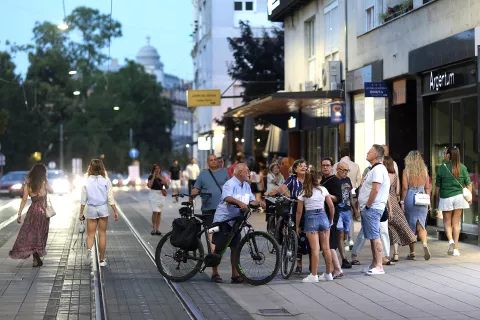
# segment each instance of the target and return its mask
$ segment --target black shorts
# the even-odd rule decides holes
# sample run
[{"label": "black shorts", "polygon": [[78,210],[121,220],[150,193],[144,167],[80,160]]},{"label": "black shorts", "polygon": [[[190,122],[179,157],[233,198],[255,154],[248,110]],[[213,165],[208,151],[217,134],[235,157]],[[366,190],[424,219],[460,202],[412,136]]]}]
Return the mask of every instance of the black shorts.
[{"label": "black shorts", "polygon": [[329,241],[330,249],[336,250],[337,248],[338,250],[338,234],[336,226],[336,224],[333,224],[330,228],[330,234]]},{"label": "black shorts", "polygon": [[209,217],[205,219],[204,220],[207,226],[213,224],[214,216],[214,215],[216,211],[215,209],[212,210],[208,210],[202,211],[202,214],[205,215],[209,215]]},{"label": "black shorts", "polygon": [[[227,241],[229,236],[230,236],[233,229],[233,227],[227,222],[219,224],[219,231],[214,233],[212,239],[212,243],[215,244],[215,253],[219,254],[221,252]],[[235,248],[239,243],[241,239],[241,234],[242,233],[238,232],[237,233],[233,238],[229,245],[230,248]]]}]

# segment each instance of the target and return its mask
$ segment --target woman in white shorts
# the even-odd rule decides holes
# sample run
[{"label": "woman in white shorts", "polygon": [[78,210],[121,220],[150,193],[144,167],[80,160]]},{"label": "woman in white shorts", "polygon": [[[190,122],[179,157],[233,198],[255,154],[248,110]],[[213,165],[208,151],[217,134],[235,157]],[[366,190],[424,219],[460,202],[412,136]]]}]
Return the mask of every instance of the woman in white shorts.
[{"label": "woman in white shorts", "polygon": [[152,169],[150,176],[148,177],[148,181],[147,185],[150,189],[149,198],[152,210],[152,228],[151,235],[161,235],[159,228],[161,220],[161,213],[164,206],[167,193],[168,185],[167,179],[161,175],[161,168],[159,165],[155,164]]},{"label": "woman in white shorts", "polygon": [[472,184],[466,167],[460,161],[460,153],[458,148],[454,147],[448,149],[445,155],[445,163],[438,168],[436,179],[436,194],[440,199],[437,207],[443,214],[445,233],[449,241],[448,255],[460,256],[458,248],[458,242],[460,231],[460,220],[463,209],[468,209],[471,203],[471,199],[467,202],[463,195],[463,188],[465,187],[472,191]]},{"label": "woman in white shorts", "polygon": [[80,220],[84,220],[84,214],[85,206],[88,206],[85,215],[87,222],[87,255],[86,264],[90,263],[95,234],[98,226],[98,242],[100,261],[102,267],[107,265],[105,258],[106,242],[106,231],[108,223],[108,204],[112,207],[114,214],[114,221],[118,220],[117,210],[114,202],[112,186],[111,182],[108,180],[103,161],[98,159],[92,159],[88,168],[86,185],[82,189],[81,197]]}]

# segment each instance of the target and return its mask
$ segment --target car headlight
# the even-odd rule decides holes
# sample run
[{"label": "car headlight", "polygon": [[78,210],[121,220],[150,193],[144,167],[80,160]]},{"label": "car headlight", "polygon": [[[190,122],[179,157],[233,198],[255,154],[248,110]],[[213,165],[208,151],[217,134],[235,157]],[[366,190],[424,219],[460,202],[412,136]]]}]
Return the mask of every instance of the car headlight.
[{"label": "car headlight", "polygon": [[18,190],[22,189],[22,184],[18,183],[16,184],[15,184],[10,188],[13,190]]},{"label": "car headlight", "polygon": [[73,182],[75,188],[79,188],[83,186],[84,184],[85,186],[85,178],[79,176],[75,178]]},{"label": "car headlight", "polygon": [[54,192],[62,193],[70,191],[69,190],[69,184],[67,180],[62,179],[58,179],[53,182],[52,186],[54,190]]},{"label": "car headlight", "polygon": [[124,179],[126,180],[122,180],[124,181],[122,182],[124,186],[128,185],[129,181],[128,179]]},{"label": "car headlight", "polygon": [[119,180],[118,182],[118,179],[113,179],[112,182],[112,184],[116,184],[114,185],[118,184]]},{"label": "car headlight", "polygon": [[136,185],[142,184],[141,183],[141,179],[139,178],[138,177],[135,181]]}]

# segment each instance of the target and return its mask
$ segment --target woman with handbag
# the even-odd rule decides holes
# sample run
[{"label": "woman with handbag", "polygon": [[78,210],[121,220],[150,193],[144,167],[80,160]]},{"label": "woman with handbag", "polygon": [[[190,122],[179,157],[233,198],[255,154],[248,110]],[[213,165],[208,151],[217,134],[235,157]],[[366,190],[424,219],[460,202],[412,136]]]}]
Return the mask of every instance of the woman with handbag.
[{"label": "woman with handbag", "polygon": [[26,204],[29,195],[32,202],[26,214],[24,222],[20,230],[14,245],[8,255],[13,259],[26,259],[33,254],[33,267],[39,267],[44,264],[40,258],[46,254],[46,244],[48,236],[50,219],[47,215],[47,191],[53,194],[53,190],[47,180],[47,168],[42,164],[35,164],[28,174],[23,189],[23,196],[18,213],[17,223],[21,224],[21,215]]},{"label": "woman with handbag", "polygon": [[[106,232],[108,224],[108,204],[112,207],[114,214],[114,220],[118,222],[118,215],[113,196],[113,191],[112,184],[107,177],[107,173],[102,160],[98,159],[92,159],[88,167],[86,183],[81,192],[80,211],[79,217],[80,221],[87,219],[87,256],[85,262],[87,265],[91,263],[92,249],[96,232],[98,226],[98,245],[100,262],[99,264],[102,268],[108,264],[105,259],[106,243]],[[88,208],[84,216],[85,207]]]},{"label": "woman with handbag", "polygon": [[162,208],[164,207],[167,193],[168,186],[168,182],[166,178],[162,176],[161,172],[161,168],[159,165],[155,164],[152,169],[150,176],[149,175],[147,185],[149,189],[150,187],[149,199],[152,210],[152,228],[151,235],[161,235],[161,232],[159,230],[161,219]]},{"label": "woman with handbag", "polygon": [[[421,154],[417,149],[409,152],[405,158],[405,168],[402,175],[402,198],[400,204],[405,213],[406,218],[411,229],[419,237],[423,244],[424,256],[425,260],[429,260],[431,256],[427,243],[426,220],[430,203],[430,196],[431,188],[429,180],[428,170]],[[406,259],[410,260],[415,260],[415,241],[410,244],[410,252]]]},{"label": "woman with handbag", "polygon": [[468,209],[472,201],[472,185],[467,168],[460,162],[460,153],[458,148],[454,147],[448,149],[445,154],[445,163],[438,168],[436,179],[436,195],[439,200],[437,208],[443,213],[443,218],[445,233],[449,241],[448,255],[460,256],[458,248],[458,242],[460,231],[460,220],[463,209]]},{"label": "woman with handbag", "polygon": [[387,202],[388,210],[388,232],[390,240],[390,244],[394,246],[394,252],[392,260],[384,260],[384,264],[391,265],[393,260],[395,262],[399,261],[398,252],[398,247],[413,244],[415,243],[417,239],[413,231],[411,230],[404,213],[400,206],[400,185],[398,177],[396,173],[393,159],[389,156],[385,156],[383,162],[389,174],[390,182],[390,189],[388,203]]}]

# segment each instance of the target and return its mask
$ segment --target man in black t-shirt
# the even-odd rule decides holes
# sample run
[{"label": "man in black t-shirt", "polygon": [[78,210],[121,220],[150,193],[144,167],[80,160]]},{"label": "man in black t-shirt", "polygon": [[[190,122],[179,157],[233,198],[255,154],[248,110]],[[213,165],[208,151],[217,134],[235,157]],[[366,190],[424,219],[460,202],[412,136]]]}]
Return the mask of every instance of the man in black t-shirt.
[{"label": "man in black t-shirt", "polygon": [[[321,163],[322,173],[322,178],[321,185],[325,187],[329,193],[335,206],[335,209],[333,225],[330,228],[330,240],[329,242],[332,255],[332,260],[334,268],[333,277],[338,278],[343,276],[343,272],[340,265],[336,251],[338,247],[338,239],[336,226],[338,222],[339,215],[339,211],[338,204],[342,196],[341,185],[340,181],[333,173],[333,167],[334,163],[331,158],[323,158]],[[328,210],[328,206],[325,206],[326,210]]]},{"label": "man in black t-shirt", "polygon": [[[181,183],[182,172],[180,168],[177,160],[175,160],[172,167],[171,167],[169,171],[169,175],[171,182],[172,196],[180,193]],[[178,198],[174,196],[173,202],[178,202]]]}]

